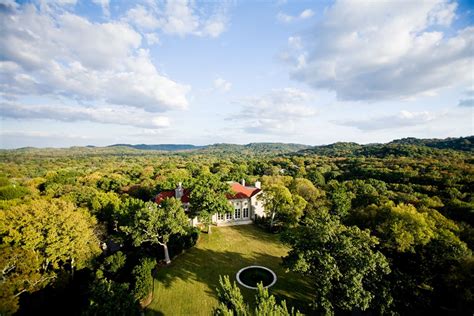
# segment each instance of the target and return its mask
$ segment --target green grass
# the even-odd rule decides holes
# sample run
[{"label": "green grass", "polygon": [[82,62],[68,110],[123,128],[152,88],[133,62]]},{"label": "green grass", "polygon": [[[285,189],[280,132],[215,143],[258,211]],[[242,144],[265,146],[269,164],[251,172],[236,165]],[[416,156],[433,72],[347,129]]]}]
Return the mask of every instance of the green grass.
[{"label": "green grass", "polygon": [[[292,273],[286,273],[281,264],[281,257],[287,254],[288,248],[279,241],[279,236],[267,233],[253,225],[244,225],[240,226],[224,227],[213,228],[212,235],[202,234],[197,246],[176,258],[169,266],[160,268],[155,277],[153,302],[147,307],[146,315],[211,315],[213,309],[218,303],[216,289],[218,285],[219,275],[229,275],[233,281],[239,269],[249,265],[263,265],[273,270],[277,276],[277,282],[269,291],[280,299],[286,299],[288,305],[297,307],[301,310],[310,300],[311,289],[302,277]],[[255,291],[241,287],[242,292],[248,302],[254,302]]]}]

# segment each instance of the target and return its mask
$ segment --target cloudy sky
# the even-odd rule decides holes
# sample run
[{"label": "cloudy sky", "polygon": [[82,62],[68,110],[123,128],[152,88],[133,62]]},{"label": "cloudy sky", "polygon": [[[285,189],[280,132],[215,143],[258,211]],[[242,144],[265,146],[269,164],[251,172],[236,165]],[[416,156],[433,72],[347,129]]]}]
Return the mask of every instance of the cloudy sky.
[{"label": "cloudy sky", "polygon": [[90,145],[107,145],[115,143],[189,143],[194,144],[263,142],[292,142],[316,145],[339,141],[384,142],[403,137],[443,138],[472,135],[474,111],[474,6],[468,1],[395,1],[262,1],[203,1],[49,0],[27,1],[0,0],[0,148]]}]

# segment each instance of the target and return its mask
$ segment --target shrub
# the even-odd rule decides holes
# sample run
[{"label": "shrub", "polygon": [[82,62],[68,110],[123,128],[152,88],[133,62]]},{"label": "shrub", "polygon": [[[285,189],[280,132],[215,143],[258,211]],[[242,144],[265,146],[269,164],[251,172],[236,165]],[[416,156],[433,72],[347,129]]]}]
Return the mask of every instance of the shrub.
[{"label": "shrub", "polygon": [[134,280],[134,285],[133,294],[137,300],[142,300],[148,296],[151,292],[153,288],[153,280],[152,271],[156,265],[156,260],[149,258],[142,258],[137,266],[133,269],[132,273]]},{"label": "shrub", "polygon": [[168,244],[171,258],[172,257],[179,254],[183,252],[183,250],[188,249],[196,245],[200,234],[200,229],[193,227],[188,230],[187,234],[183,235],[172,235]]},{"label": "shrub", "polygon": [[104,266],[106,270],[107,271],[111,273],[117,273],[125,264],[127,259],[126,255],[123,252],[119,251],[118,252],[114,254],[107,257],[104,261]]},{"label": "shrub", "polygon": [[119,283],[105,278],[96,279],[90,286],[89,299],[89,305],[83,315],[139,315],[139,308],[134,298],[130,293],[128,283]]}]

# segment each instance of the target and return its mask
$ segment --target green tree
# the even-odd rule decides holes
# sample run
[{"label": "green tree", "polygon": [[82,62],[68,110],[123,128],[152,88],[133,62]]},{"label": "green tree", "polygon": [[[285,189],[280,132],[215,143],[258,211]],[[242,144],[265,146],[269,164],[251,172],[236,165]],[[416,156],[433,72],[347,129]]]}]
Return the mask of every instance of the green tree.
[{"label": "green tree", "polygon": [[129,226],[122,226],[122,230],[127,234],[131,236],[134,246],[138,246],[144,243],[158,244],[163,247],[165,255],[165,261],[168,265],[171,262],[168,249],[168,243],[171,235],[176,234],[185,234],[186,228],[189,224],[189,220],[185,213],[180,201],[174,198],[164,199],[159,206],[152,202],[143,203],[141,208],[136,211]]},{"label": "green tree", "polygon": [[56,269],[68,262],[72,269],[84,267],[93,258],[100,253],[99,242],[95,234],[96,221],[89,213],[82,209],[76,209],[72,203],[57,199],[49,200],[33,200],[28,203],[19,205],[7,210],[0,212],[0,234],[3,243],[12,245],[27,250],[31,250],[38,254],[42,261],[42,268],[45,273],[50,267]]},{"label": "green tree", "polygon": [[2,273],[0,281],[0,315],[12,315],[18,308],[19,296],[25,292],[33,292],[45,286],[54,276],[49,274],[41,273],[41,261],[37,254],[32,250],[25,249],[4,245],[0,247],[0,270]]},{"label": "green tree", "polygon": [[219,276],[219,280],[220,288],[216,289],[218,294],[219,304],[213,313],[216,315],[226,315],[244,316],[249,315],[249,306],[245,302],[240,290],[235,281],[231,283],[228,275],[224,276]]},{"label": "green tree", "polygon": [[350,193],[345,189],[344,185],[334,180],[329,183],[330,189],[331,187],[330,193],[330,197],[332,204],[331,213],[340,217],[343,218],[347,216],[351,208],[352,197]]},{"label": "green tree", "polygon": [[302,316],[302,314],[294,309],[288,310],[285,299],[284,301],[283,299],[279,305],[274,296],[269,294],[268,289],[263,287],[262,283],[260,283],[256,286],[258,287],[257,291],[256,300],[255,316],[265,316],[269,315],[276,316]]},{"label": "green tree", "polygon": [[[314,305],[316,309],[327,314],[333,314],[335,309],[350,311],[356,308],[365,310],[374,305],[376,294],[384,292],[381,286],[382,277],[390,272],[388,262],[382,253],[373,250],[379,241],[366,230],[361,230],[355,226],[347,227],[327,214],[320,214],[316,218],[307,218],[304,225],[293,228],[284,234],[283,239],[291,248],[290,252],[283,260],[286,267],[293,271],[303,274],[313,282],[315,291],[314,296]],[[387,306],[391,300],[387,300]]]},{"label": "green tree", "polygon": [[318,169],[313,167],[307,171],[307,178],[315,185],[320,187],[325,185],[325,179],[322,173],[319,172]]},{"label": "green tree", "polygon": [[196,215],[199,217],[200,221],[207,225],[208,229],[208,233],[211,233],[212,216],[216,214],[223,214],[227,212],[232,212],[233,210],[232,206],[226,198],[226,194],[230,194],[230,188],[228,184],[221,182],[217,176],[207,173],[200,175],[194,184],[190,196],[190,207],[191,213]]},{"label": "green tree", "polygon": [[152,271],[156,265],[156,261],[151,258],[142,258],[137,266],[134,267],[132,274],[134,281],[134,287],[133,292],[137,300],[141,301],[149,296],[153,289],[153,280]]},{"label": "green tree", "polygon": [[292,193],[296,193],[303,198],[310,204],[316,205],[318,204],[318,200],[324,196],[324,192],[314,186],[312,182],[307,179],[301,178],[295,178],[290,185],[290,189]]},{"label": "green tree", "polygon": [[85,311],[85,315],[97,316],[100,315],[113,316],[118,315],[122,316],[139,315],[139,306],[134,297],[131,293],[129,288],[129,284],[125,283],[120,283],[104,278],[98,278],[90,285],[89,296],[89,305]]},{"label": "green tree", "polygon": [[219,276],[219,281],[220,287],[216,289],[218,294],[219,303],[218,307],[214,310],[214,315],[237,316],[245,316],[249,315],[262,316],[300,316],[302,314],[292,308],[289,311],[285,300],[278,303],[275,297],[269,294],[268,290],[260,283],[257,285],[258,289],[255,298],[255,308],[253,313],[251,313],[248,303],[246,303],[240,290],[235,281],[231,283],[228,275],[224,276]]},{"label": "green tree", "polygon": [[409,251],[414,252],[417,245],[426,245],[435,235],[435,222],[430,218],[429,213],[418,212],[416,208],[412,205],[403,204],[395,205],[392,201],[379,208],[379,214],[382,218],[382,222],[376,228],[378,234],[383,241],[385,247],[392,248],[399,252]]},{"label": "green tree", "polygon": [[104,263],[103,265],[106,271],[114,274],[116,273],[125,266],[127,257],[126,256],[122,251],[119,251],[105,258]]},{"label": "green tree", "polygon": [[291,194],[288,188],[280,185],[271,185],[263,190],[263,192],[259,197],[263,204],[265,209],[265,211],[270,218],[270,226],[273,227],[276,220],[279,220],[286,225],[292,225],[296,224],[303,214],[303,211],[307,203],[303,198],[296,194]]},{"label": "green tree", "polygon": [[7,185],[9,186],[4,186],[0,187],[0,200],[9,200],[21,198],[25,196],[29,193],[30,193],[28,189],[24,187],[13,185]]}]

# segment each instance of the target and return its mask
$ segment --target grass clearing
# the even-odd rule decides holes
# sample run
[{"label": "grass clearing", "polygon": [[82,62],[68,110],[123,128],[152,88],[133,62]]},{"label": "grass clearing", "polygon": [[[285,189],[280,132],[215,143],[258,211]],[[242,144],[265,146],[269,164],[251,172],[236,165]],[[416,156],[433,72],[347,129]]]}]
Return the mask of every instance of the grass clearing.
[{"label": "grass clearing", "polygon": [[[200,240],[196,246],[176,258],[169,266],[161,268],[155,275],[154,290],[154,297],[146,312],[147,315],[211,315],[213,309],[218,303],[216,289],[218,285],[219,275],[229,275],[231,280],[235,280],[235,275],[241,268],[251,265],[261,265],[272,269],[278,277],[276,284],[269,291],[280,299],[286,299],[288,305],[297,307],[301,310],[301,306],[307,304],[310,300],[311,288],[301,276],[291,273],[286,273],[281,266],[281,257],[286,255],[289,249],[279,241],[279,236],[265,232],[254,225],[242,225],[240,226],[221,227],[213,228],[212,235],[202,234]],[[248,301],[253,302],[255,291],[241,287],[241,291]]]}]

